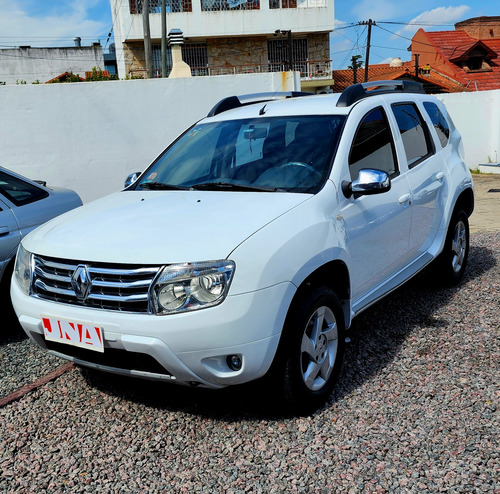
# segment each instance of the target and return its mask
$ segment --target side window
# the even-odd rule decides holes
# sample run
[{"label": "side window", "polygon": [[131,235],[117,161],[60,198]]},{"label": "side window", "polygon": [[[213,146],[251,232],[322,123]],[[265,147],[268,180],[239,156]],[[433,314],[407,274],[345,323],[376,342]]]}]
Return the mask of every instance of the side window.
[{"label": "side window", "polygon": [[446,146],[448,142],[450,133],[449,125],[445,117],[440,110],[437,105],[431,102],[424,102],[424,106],[433,124],[438,136],[441,143],[442,147]]},{"label": "side window", "polygon": [[48,193],[44,190],[28,183],[22,180],[4,173],[0,171],[0,193],[17,206],[21,206],[27,204],[37,201],[48,196]]},{"label": "side window", "polygon": [[433,153],[433,150],[428,130],[418,110],[414,104],[408,103],[392,105],[393,110],[401,135],[409,167],[413,167]]},{"label": "side window", "polygon": [[395,156],[393,140],[387,119],[385,113],[382,108],[376,108],[367,114],[361,122],[357,130],[349,156],[349,168],[352,181],[358,178],[359,170],[365,168],[377,169],[385,171],[391,176],[395,175],[398,170]]}]

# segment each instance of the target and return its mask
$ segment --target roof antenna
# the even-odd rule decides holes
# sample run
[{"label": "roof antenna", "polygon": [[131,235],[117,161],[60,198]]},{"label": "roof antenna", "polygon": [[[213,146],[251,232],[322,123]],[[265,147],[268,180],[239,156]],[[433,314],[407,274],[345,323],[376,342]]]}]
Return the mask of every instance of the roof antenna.
[{"label": "roof antenna", "polygon": [[267,103],[260,109],[259,114],[260,115],[264,115],[266,110]]}]

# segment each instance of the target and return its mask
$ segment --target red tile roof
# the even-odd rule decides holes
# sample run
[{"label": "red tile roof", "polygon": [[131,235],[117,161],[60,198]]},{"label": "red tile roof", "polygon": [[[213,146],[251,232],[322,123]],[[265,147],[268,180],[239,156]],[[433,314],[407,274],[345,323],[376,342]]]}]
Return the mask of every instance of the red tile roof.
[{"label": "red tile roof", "polygon": [[[464,86],[473,90],[491,90],[500,88],[500,58],[498,57],[500,53],[500,38],[495,38],[483,40],[478,40],[471,37],[464,30],[452,31],[424,32],[430,44],[433,45],[453,74],[452,78]],[[482,47],[488,55],[485,57],[492,71],[467,71],[452,62],[466,58],[466,54],[474,47]]]},{"label": "red tile roof", "polygon": [[[415,75],[415,68],[413,62],[404,62],[402,67],[391,67],[390,64],[375,64],[369,66],[368,81],[406,79],[410,78],[424,84],[429,92],[461,92],[465,90],[463,85],[453,80],[449,77],[432,69],[429,74],[419,74],[418,79]],[[353,83],[353,71],[349,69],[333,71],[333,78],[336,83],[332,86],[333,92],[340,92]],[[364,82],[364,68],[357,70],[357,82]]]}]

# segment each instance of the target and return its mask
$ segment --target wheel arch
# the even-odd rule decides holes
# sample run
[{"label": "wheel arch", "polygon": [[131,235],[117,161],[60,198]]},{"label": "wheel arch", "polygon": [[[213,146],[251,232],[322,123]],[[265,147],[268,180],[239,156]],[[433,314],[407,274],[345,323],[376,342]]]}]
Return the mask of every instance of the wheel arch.
[{"label": "wheel arch", "polygon": [[457,211],[461,209],[470,217],[474,209],[474,196],[472,188],[468,188],[461,192],[461,193],[456,200],[452,216]]},{"label": "wheel arch", "polygon": [[305,290],[309,290],[313,287],[323,285],[328,287],[335,291],[341,302],[343,311],[346,328],[350,327],[351,319],[351,306],[350,302],[351,298],[350,277],[347,265],[341,260],[333,260],[319,267],[305,278],[298,288],[289,307],[291,308],[295,302],[302,294]]}]

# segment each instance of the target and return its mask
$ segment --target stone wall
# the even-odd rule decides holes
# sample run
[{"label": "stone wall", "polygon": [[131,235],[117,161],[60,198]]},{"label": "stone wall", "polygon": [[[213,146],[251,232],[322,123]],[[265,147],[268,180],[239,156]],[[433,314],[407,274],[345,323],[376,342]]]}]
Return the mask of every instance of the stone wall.
[{"label": "stone wall", "polygon": [[267,64],[267,37],[251,37],[217,38],[207,40],[208,56],[208,62],[210,67],[229,67],[243,65],[256,65]]},{"label": "stone wall", "polygon": [[144,42],[130,42],[123,44],[126,72],[125,76],[136,77],[142,76],[145,77],[146,71],[145,61]]},{"label": "stone wall", "polygon": [[308,40],[309,61],[323,61],[330,60],[329,45],[329,33],[318,33],[316,34],[310,34],[307,36]]}]

